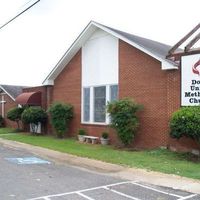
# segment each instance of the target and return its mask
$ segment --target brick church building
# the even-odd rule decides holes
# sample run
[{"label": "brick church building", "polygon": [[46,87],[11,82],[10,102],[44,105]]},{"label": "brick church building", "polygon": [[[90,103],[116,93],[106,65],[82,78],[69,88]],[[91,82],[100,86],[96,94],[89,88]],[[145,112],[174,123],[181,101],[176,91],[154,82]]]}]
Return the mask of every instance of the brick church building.
[{"label": "brick church building", "polygon": [[[112,143],[117,143],[117,137],[113,130],[109,126],[109,118],[105,111],[106,102],[127,97],[134,99],[137,103],[141,104],[145,107],[139,114],[140,125],[135,139],[133,145],[139,148],[154,148],[162,146],[166,147],[171,146],[184,150],[197,147],[194,141],[184,138],[179,141],[174,140],[169,137],[169,121],[173,112],[179,109],[181,105],[181,84],[180,69],[178,59],[167,59],[166,57],[171,47],[162,43],[151,40],[120,31],[92,21],[87,26],[49,74],[43,83],[43,86],[34,88],[26,88],[20,98],[21,104],[27,104],[33,94],[37,93],[41,106],[46,109],[54,102],[58,102],[71,103],[74,108],[74,117],[71,123],[70,130],[70,135],[75,135],[78,129],[82,128],[86,129],[87,133],[94,136],[100,136],[103,131],[109,132]],[[45,129],[49,134],[52,130],[49,125]]]}]

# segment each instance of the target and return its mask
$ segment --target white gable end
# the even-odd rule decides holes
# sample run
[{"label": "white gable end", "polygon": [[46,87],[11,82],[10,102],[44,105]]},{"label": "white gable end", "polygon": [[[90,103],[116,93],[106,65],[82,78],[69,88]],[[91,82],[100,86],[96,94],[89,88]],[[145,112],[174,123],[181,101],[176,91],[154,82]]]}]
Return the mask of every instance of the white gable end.
[{"label": "white gable end", "polygon": [[99,29],[89,38],[89,39],[82,47],[82,86],[86,87],[89,86],[105,85],[110,84],[118,84],[118,71],[119,66],[118,61],[118,38],[115,37]]},{"label": "white gable end", "polygon": [[91,40],[100,38],[110,35],[110,34],[98,28],[92,35],[88,40],[90,41]]}]

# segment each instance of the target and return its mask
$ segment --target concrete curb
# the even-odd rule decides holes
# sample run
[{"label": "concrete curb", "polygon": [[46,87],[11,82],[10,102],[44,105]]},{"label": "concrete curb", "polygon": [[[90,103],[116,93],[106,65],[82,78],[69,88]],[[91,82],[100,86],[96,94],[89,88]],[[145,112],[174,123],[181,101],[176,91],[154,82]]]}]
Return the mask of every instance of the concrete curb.
[{"label": "concrete curb", "polygon": [[27,150],[39,156],[42,156],[54,161],[87,169],[103,173],[106,173],[111,176],[123,179],[144,182],[157,185],[183,190],[194,193],[200,194],[200,181],[198,180],[187,178],[169,174],[164,174],[162,173],[149,171],[141,169],[124,167],[119,165],[107,163],[100,161],[87,158],[80,157],[44,148],[18,142],[14,141],[7,140],[0,138],[0,143],[6,146],[13,148],[18,148]]}]

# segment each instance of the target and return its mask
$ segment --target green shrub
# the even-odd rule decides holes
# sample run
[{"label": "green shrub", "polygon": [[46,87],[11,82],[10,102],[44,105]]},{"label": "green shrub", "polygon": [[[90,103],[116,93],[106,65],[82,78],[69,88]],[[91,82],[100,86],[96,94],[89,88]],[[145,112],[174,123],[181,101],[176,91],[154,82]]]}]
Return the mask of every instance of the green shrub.
[{"label": "green shrub", "polygon": [[86,130],[84,129],[78,129],[78,135],[87,135],[86,132]]},{"label": "green shrub", "polygon": [[7,112],[7,117],[8,119],[17,123],[18,130],[20,130],[20,123],[22,114],[24,110],[24,108],[16,107],[11,109]]},{"label": "green shrub", "polygon": [[109,138],[109,134],[106,132],[102,132],[101,138],[102,137],[104,139],[108,139]]},{"label": "green shrub", "polygon": [[56,131],[57,137],[62,138],[64,137],[64,133],[68,131],[68,128],[70,120],[73,118],[73,109],[72,105],[68,104],[58,103],[54,103],[48,110],[51,116],[51,123],[53,127],[54,127]]},{"label": "green shrub", "polygon": [[0,127],[3,127],[4,125],[4,119],[0,114]]},{"label": "green shrub", "polygon": [[118,136],[124,145],[126,145],[130,144],[133,140],[137,128],[139,124],[138,117],[137,119],[136,113],[142,106],[127,98],[115,101],[108,103],[107,107],[107,111],[109,114],[111,118],[111,126],[115,129],[116,129]]},{"label": "green shrub", "polygon": [[188,137],[200,142],[200,106],[195,106],[193,107],[184,107],[173,113],[172,117],[170,121],[170,137],[178,139],[184,136]]},{"label": "green shrub", "polygon": [[38,107],[30,107],[28,108],[27,108],[23,111],[22,116],[22,121],[27,124],[30,124],[33,132],[35,134],[37,133],[38,123],[43,123],[45,122],[47,118],[47,114],[42,108]]}]

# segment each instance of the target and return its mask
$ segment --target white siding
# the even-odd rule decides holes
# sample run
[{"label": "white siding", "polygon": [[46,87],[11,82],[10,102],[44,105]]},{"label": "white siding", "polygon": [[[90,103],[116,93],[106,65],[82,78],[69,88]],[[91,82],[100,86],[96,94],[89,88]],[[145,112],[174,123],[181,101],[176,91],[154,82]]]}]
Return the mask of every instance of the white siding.
[{"label": "white siding", "polygon": [[116,38],[105,32],[101,30],[97,30],[92,36],[84,45],[82,48],[82,87],[91,86],[103,85],[112,84],[118,84],[118,50],[118,38]]}]

